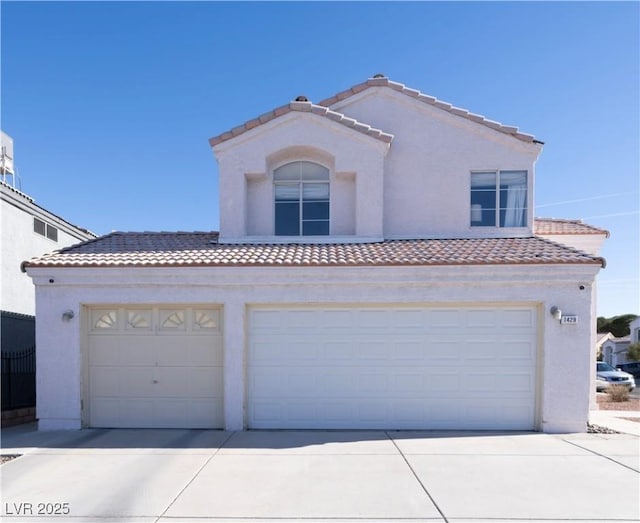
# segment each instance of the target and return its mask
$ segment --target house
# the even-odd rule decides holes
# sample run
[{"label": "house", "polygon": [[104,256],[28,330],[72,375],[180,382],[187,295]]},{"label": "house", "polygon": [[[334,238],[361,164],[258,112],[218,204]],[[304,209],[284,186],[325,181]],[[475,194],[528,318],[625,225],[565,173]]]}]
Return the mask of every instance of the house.
[{"label": "house", "polygon": [[40,429],[76,429],[82,427],[175,427],[245,429],[487,429],[568,432],[586,430],[590,397],[594,396],[595,277],[604,265],[603,258],[533,234],[534,167],[543,144],[532,136],[377,75],[318,104],[301,97],[210,139],[219,166],[220,232],[136,233],[118,232],[23,263],[36,286],[38,313],[38,413]]},{"label": "house", "polygon": [[596,352],[599,359],[615,367],[616,366],[633,361],[628,358],[627,352],[631,344],[640,343],[640,316],[629,323],[629,335],[618,337],[609,332],[602,332],[597,334],[596,348]]},{"label": "house", "polygon": [[33,346],[35,342],[35,293],[31,279],[19,269],[24,260],[58,249],[95,238],[94,234],[67,221],[35,203],[34,199],[16,188],[16,175],[14,166],[13,139],[1,131],[0,176],[0,280],[2,284],[2,292],[0,298],[2,353],[18,352]]},{"label": "house", "polygon": [[629,326],[630,332],[630,344],[640,343],[640,315],[634,319],[634,320],[630,322]]},{"label": "house", "polygon": [[601,342],[600,353],[603,361],[615,367],[619,365],[627,362],[627,353],[630,343],[630,336],[617,337],[610,333],[606,333],[605,339]]},{"label": "house", "polygon": [[16,188],[17,175],[14,166],[13,139],[1,131],[0,168],[0,341],[2,356],[2,411],[1,422],[3,427],[35,420],[36,387],[35,382],[36,300],[33,284],[30,278],[20,270],[21,264],[25,259],[44,254],[53,250],[95,238],[94,234],[72,224],[35,203],[34,199]]},{"label": "house", "polygon": [[549,218],[536,218],[534,222],[534,231],[535,235],[549,240],[561,243],[574,248],[598,256],[605,239],[609,237],[609,232],[603,229],[584,223],[580,220],[573,220]]}]

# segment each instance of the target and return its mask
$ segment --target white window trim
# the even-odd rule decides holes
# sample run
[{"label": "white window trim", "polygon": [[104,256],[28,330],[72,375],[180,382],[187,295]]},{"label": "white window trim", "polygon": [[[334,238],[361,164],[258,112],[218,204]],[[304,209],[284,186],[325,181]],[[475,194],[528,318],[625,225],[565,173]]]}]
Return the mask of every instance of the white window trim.
[{"label": "white window trim", "polygon": [[[513,168],[511,169],[480,169],[470,171],[469,180],[469,211],[468,222],[470,230],[494,230],[505,231],[509,230],[518,231],[529,228],[531,224],[530,209],[531,204],[530,199],[531,190],[530,179],[530,171],[527,169],[521,169]],[[524,205],[524,224],[520,226],[500,226],[500,177],[501,173],[508,173],[510,172],[521,172],[525,173],[525,182],[526,191]],[[471,184],[471,179],[474,174],[496,174],[495,193],[495,201],[494,205],[495,213],[495,221],[493,225],[474,225],[472,219],[472,212],[471,195],[473,191]]]},{"label": "white window trim", "polygon": [[[292,238],[296,239],[305,238],[327,238],[331,233],[331,169],[318,161],[306,159],[298,159],[285,162],[272,169],[273,187],[272,199],[273,205],[273,225],[274,237],[279,239]],[[298,195],[299,213],[298,222],[300,234],[296,235],[277,235],[277,217],[276,209],[277,205],[276,194],[276,185],[298,185]],[[303,220],[303,188],[305,184],[327,184],[329,189],[328,202],[329,206],[327,219],[311,220]],[[327,170],[328,175],[328,179],[290,180],[275,180],[275,173],[280,167],[299,162],[313,163]],[[311,221],[327,221],[329,226],[329,233],[320,235],[303,235],[303,223]]]}]

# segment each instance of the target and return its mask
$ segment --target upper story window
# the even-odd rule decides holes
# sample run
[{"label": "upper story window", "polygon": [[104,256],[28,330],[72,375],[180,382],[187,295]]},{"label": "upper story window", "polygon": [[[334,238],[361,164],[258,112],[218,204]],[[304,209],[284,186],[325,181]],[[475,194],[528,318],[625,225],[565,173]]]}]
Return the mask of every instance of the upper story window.
[{"label": "upper story window", "polygon": [[470,220],[471,226],[504,227],[527,227],[527,171],[485,171],[471,173],[471,205]]},{"label": "upper story window", "polygon": [[50,239],[57,242],[58,238],[58,229],[51,225],[35,217],[34,218],[34,232]]},{"label": "upper story window", "polygon": [[306,161],[296,161],[282,166],[274,170],[275,226],[275,234],[281,236],[298,236],[329,235],[330,188],[329,183],[330,174],[328,169],[321,165]]}]

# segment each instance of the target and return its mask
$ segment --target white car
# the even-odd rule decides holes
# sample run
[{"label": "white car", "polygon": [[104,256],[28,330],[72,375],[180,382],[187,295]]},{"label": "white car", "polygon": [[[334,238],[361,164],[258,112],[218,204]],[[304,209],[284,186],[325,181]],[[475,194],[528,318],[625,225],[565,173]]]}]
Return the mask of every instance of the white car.
[{"label": "white car", "polygon": [[608,387],[612,385],[622,385],[628,387],[629,391],[632,391],[635,387],[635,381],[633,375],[615,368],[604,362],[597,362],[596,383],[596,389],[598,392],[603,391]]}]

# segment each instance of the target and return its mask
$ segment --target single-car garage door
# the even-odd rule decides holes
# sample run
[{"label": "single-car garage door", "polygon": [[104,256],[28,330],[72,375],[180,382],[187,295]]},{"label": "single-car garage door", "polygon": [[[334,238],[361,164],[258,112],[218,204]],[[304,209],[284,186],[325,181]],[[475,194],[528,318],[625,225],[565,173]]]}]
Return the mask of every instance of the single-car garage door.
[{"label": "single-car garage door", "polygon": [[87,374],[88,425],[92,427],[159,428],[219,428],[223,426],[223,345],[220,325],[221,313],[219,309],[203,307],[122,307],[94,308],[89,311]]},{"label": "single-car garage door", "polygon": [[293,308],[253,308],[250,312],[250,333],[248,353],[248,425],[253,428],[458,429],[493,429],[532,430],[535,425],[536,372],[536,313],[533,307],[400,308],[394,307]]}]

